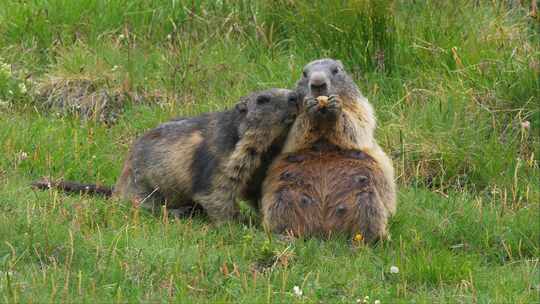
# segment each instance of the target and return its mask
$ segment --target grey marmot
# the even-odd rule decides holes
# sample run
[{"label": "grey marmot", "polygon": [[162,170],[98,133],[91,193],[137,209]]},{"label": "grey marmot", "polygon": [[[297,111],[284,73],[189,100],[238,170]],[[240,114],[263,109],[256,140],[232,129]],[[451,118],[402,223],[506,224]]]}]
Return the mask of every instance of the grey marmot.
[{"label": "grey marmot", "polygon": [[256,202],[265,172],[271,161],[280,151],[289,130],[297,114],[298,106],[297,94],[293,91],[285,89],[270,89],[264,91],[256,92],[242,98],[233,109],[220,112],[209,113],[196,117],[179,119],[166,122],[142,135],[133,145],[125,162],[123,170],[114,188],[66,181],[51,182],[44,180],[33,183],[34,188],[59,188],[69,192],[84,192],[95,193],[131,201],[133,205],[156,211],[160,211],[164,204],[172,214],[181,215],[194,206],[201,206],[212,221],[219,223],[234,218],[238,213],[237,198],[241,197],[252,202]]}]

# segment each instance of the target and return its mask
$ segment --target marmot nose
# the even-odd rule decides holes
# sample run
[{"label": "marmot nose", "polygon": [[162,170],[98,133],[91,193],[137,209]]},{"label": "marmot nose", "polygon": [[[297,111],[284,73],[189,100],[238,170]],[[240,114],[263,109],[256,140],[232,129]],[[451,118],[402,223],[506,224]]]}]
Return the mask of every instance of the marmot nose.
[{"label": "marmot nose", "polygon": [[312,96],[317,97],[321,95],[326,95],[328,88],[328,83],[327,79],[324,74],[325,73],[318,72],[314,72],[310,78],[310,87],[312,91]]}]

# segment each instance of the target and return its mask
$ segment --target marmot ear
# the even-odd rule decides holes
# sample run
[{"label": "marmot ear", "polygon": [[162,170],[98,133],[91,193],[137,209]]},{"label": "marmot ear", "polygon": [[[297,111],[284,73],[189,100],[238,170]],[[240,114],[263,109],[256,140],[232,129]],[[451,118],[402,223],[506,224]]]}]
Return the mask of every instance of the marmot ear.
[{"label": "marmot ear", "polygon": [[247,104],[247,100],[243,99],[238,103],[236,104],[235,108],[239,113],[244,114],[246,113],[248,109]]},{"label": "marmot ear", "polygon": [[256,101],[258,105],[260,105],[268,103],[271,101],[271,97],[263,94],[264,95],[261,95],[257,96]]},{"label": "marmot ear", "polygon": [[336,61],[341,68],[344,69],[344,66],[341,60],[336,60]]}]

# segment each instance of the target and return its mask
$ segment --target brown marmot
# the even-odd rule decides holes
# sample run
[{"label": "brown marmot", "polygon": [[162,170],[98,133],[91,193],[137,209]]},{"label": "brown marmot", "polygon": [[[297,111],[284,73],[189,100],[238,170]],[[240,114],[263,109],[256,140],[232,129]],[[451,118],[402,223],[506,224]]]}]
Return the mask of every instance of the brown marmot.
[{"label": "brown marmot", "polygon": [[303,77],[297,84],[297,92],[303,101],[300,113],[290,131],[283,150],[271,166],[264,181],[260,206],[263,214],[263,224],[278,233],[292,233],[296,235],[328,235],[337,233],[356,234],[360,233],[367,241],[373,241],[386,236],[387,218],[395,212],[396,205],[393,167],[391,161],[378,145],[373,136],[376,122],[372,107],[346,72],[341,62],[330,59],[312,61],[304,68]]},{"label": "brown marmot", "polygon": [[55,187],[71,192],[87,192],[104,194],[131,201],[134,205],[157,211],[161,210],[161,206],[165,205],[173,215],[181,215],[184,211],[197,205],[202,207],[212,221],[219,222],[233,218],[239,212],[235,199],[243,194],[249,196],[243,198],[249,201],[256,201],[258,192],[247,190],[260,188],[264,174],[272,159],[280,152],[289,130],[297,114],[298,102],[297,94],[293,91],[284,89],[272,89],[258,92],[245,97],[231,110],[204,114],[198,117],[178,119],[164,123],[140,137],[134,144],[124,165],[122,173],[113,189],[89,184],[81,184],[73,182],[56,182],[40,181],[33,184],[37,188],[48,188]]}]

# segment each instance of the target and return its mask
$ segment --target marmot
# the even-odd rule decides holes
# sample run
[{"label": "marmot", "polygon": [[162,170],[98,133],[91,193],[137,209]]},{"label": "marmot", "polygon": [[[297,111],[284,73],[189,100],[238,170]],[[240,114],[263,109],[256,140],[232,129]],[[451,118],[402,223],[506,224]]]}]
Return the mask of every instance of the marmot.
[{"label": "marmot", "polygon": [[[98,193],[132,201],[134,205],[153,210],[160,210],[164,203],[172,214],[181,215],[185,209],[198,205],[202,207],[212,221],[219,222],[233,218],[239,212],[235,199],[243,194],[248,195],[245,199],[249,201],[257,200],[256,192],[247,190],[260,188],[261,178],[272,159],[279,153],[298,111],[297,93],[286,89],[271,89],[265,91],[257,92],[243,98],[233,109],[221,112],[203,114],[199,117],[178,119],[164,123],[140,137],[134,144],[124,165],[122,173],[113,189],[70,182],[61,182],[51,183],[44,181],[34,183],[34,187],[43,188],[57,187],[67,191]],[[252,181],[260,185],[251,185]]]},{"label": "marmot", "polygon": [[261,205],[263,216],[263,223],[273,231],[279,233],[292,233],[296,235],[328,235],[334,233],[360,234],[369,242],[385,237],[387,218],[395,212],[396,205],[393,167],[391,161],[378,145],[373,137],[376,121],[372,107],[346,72],[341,62],[330,59],[321,59],[309,63],[304,69],[302,79],[297,82],[297,92],[303,101],[300,113],[290,131],[281,155],[277,157],[269,169],[263,185]]}]

